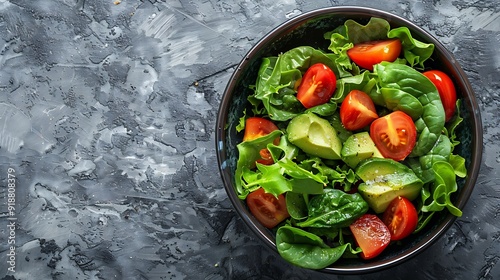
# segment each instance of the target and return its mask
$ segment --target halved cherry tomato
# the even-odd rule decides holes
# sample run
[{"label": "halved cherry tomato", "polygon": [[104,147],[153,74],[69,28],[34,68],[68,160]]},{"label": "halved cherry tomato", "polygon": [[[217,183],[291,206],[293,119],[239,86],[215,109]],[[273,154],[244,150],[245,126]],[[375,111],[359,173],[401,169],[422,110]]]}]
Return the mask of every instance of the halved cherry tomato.
[{"label": "halved cherry tomato", "polygon": [[375,107],[374,103],[368,95],[362,91],[358,90],[352,90],[346,97],[342,103],[340,109],[340,115],[341,121],[344,126],[347,130],[357,130],[362,128],[370,124],[374,120],[378,118]]},{"label": "halved cherry tomato", "polygon": [[252,140],[266,135],[276,130],[278,130],[278,127],[271,121],[270,120],[259,117],[251,117],[246,120],[245,125],[245,130],[243,138],[243,141]]},{"label": "halved cherry tomato", "polygon": [[387,226],[391,234],[391,241],[400,240],[406,237],[412,233],[417,226],[418,219],[418,215],[415,207],[410,200],[404,197],[397,197],[390,203],[388,207],[383,214],[382,220]]},{"label": "halved cherry tomato", "polygon": [[426,77],[430,79],[436,87],[439,93],[445,112],[445,118],[448,122],[453,116],[455,112],[457,99],[456,90],[453,82],[449,76],[445,73],[441,71],[437,70],[430,70],[423,73]]},{"label": "halved cherry tomato", "polygon": [[[278,127],[270,120],[259,117],[251,117],[246,120],[245,125],[245,130],[243,138],[243,141],[252,140],[266,135],[278,129]],[[268,149],[264,147],[260,152],[261,159],[258,159],[257,162],[266,165],[270,165],[274,163],[271,155]],[[276,145],[278,145],[280,141],[279,137],[272,142]]]},{"label": "halved cherry tomato", "polygon": [[246,199],[247,205],[252,214],[254,215],[261,224],[268,228],[272,228],[274,227],[284,220],[289,217],[286,205],[286,201],[284,195],[280,195],[276,197],[272,194],[265,192],[263,188],[259,188],[259,189],[249,194]]},{"label": "halved cherry tomato", "polygon": [[410,154],[416,143],[416,128],[412,118],[402,111],[395,111],[387,115],[379,118],[372,122],[370,128],[370,136],[381,153],[386,158],[390,158],[399,161],[403,160]]},{"label": "halved cherry tomato", "polygon": [[352,232],[354,237],[357,244],[362,250],[360,256],[364,259],[370,259],[375,257],[378,255],[387,247],[391,240],[391,235],[386,225],[376,215],[372,214],[365,214],[350,225],[350,229]]},{"label": "halved cherry tomato", "polygon": [[386,40],[381,40],[359,43],[354,45],[351,49],[347,50],[347,54],[351,60],[359,66],[366,69],[373,71],[373,65],[377,64],[383,61],[387,61],[392,62],[396,60],[400,54],[402,47],[401,41],[398,39],[388,39]]},{"label": "halved cherry tomato", "polygon": [[332,70],[327,66],[321,63],[317,63],[309,67],[303,76],[297,92],[297,99],[302,103],[305,108],[310,108],[328,102],[336,88],[336,77]]}]

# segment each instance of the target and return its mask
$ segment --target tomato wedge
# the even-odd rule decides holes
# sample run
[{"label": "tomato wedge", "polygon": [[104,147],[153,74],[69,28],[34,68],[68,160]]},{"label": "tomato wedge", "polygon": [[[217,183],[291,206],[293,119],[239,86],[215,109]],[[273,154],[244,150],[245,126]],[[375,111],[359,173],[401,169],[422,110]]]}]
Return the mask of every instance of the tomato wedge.
[{"label": "tomato wedge", "polygon": [[280,195],[276,198],[273,194],[267,193],[266,194],[263,188],[259,188],[259,189],[249,194],[246,199],[247,206],[248,206],[250,211],[257,219],[261,224],[268,228],[273,228],[277,225],[284,220],[289,217],[286,205],[286,201],[284,195]]},{"label": "tomato wedge", "polygon": [[370,124],[374,120],[378,118],[375,106],[372,100],[367,94],[362,91],[358,90],[352,90],[346,97],[342,103],[340,109],[340,115],[341,121],[344,127],[348,130],[358,130]]},{"label": "tomato wedge", "polygon": [[297,91],[297,98],[305,108],[309,108],[323,104],[328,102],[336,88],[336,76],[330,68],[324,64],[320,63],[316,63],[308,68],[308,69],[303,76]]},{"label": "tomato wedge", "polygon": [[354,237],[357,244],[362,250],[360,256],[364,259],[370,259],[375,257],[381,253],[389,244],[391,240],[391,235],[387,227],[378,216],[371,214],[365,214],[350,225],[350,229],[352,232]]},{"label": "tomato wedge", "polygon": [[370,126],[370,136],[381,153],[386,158],[390,158],[399,161],[403,160],[410,154],[416,143],[416,128],[412,118],[402,111],[395,111],[387,115],[379,118],[372,122]]},{"label": "tomato wedge", "polygon": [[436,87],[439,93],[445,112],[445,118],[448,122],[453,116],[455,112],[456,106],[457,96],[455,87],[453,82],[449,76],[445,73],[439,70],[430,70],[423,73],[426,77],[430,79]]},{"label": "tomato wedge", "polygon": [[276,130],[278,130],[278,127],[271,121],[270,120],[259,117],[251,117],[246,120],[245,125],[245,130],[243,138],[243,141],[252,140],[266,135]]},{"label": "tomato wedge", "polygon": [[415,207],[410,200],[404,197],[397,197],[390,203],[388,207],[383,214],[382,220],[387,226],[391,234],[391,241],[400,240],[406,237],[412,233],[416,229],[418,220],[418,215]]},{"label": "tomato wedge", "polygon": [[377,64],[383,61],[387,61],[392,62],[396,60],[400,54],[402,48],[402,44],[400,39],[388,39],[386,40],[381,40],[359,43],[354,45],[351,49],[347,50],[347,54],[351,60],[359,66],[366,69],[373,71],[373,65]]},{"label": "tomato wedge", "polygon": [[[245,125],[245,133],[244,131],[243,141],[252,140],[266,135],[278,129],[278,127],[270,120],[259,117],[251,117],[246,120]],[[262,159],[258,159],[256,162],[266,165],[270,165],[274,163],[271,154],[267,148],[263,148],[259,153]],[[276,145],[278,145],[280,141],[279,137],[272,142]]]}]

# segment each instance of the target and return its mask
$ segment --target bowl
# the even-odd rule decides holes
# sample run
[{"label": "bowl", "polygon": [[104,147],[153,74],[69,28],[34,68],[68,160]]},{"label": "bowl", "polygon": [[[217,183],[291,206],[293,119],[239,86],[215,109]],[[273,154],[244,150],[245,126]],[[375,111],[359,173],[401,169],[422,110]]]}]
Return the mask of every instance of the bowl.
[{"label": "bowl", "polygon": [[[245,110],[249,105],[246,97],[253,92],[249,87],[255,83],[257,74],[262,58],[277,55],[298,46],[306,45],[327,50],[329,42],[323,38],[323,34],[342,24],[349,18],[365,25],[371,17],[379,17],[387,20],[392,27],[406,26],[411,30],[413,37],[423,42],[435,44],[435,49],[432,57],[433,63],[432,67],[448,73],[454,81],[458,97],[463,99],[461,113],[464,119],[458,137],[461,144],[454,151],[466,159],[467,177],[458,180],[458,190],[452,197],[453,204],[462,210],[468,200],[475,185],[481,163],[483,135],[480,113],[474,93],[466,75],[450,51],[427,31],[408,20],[396,15],[383,11],[365,7],[337,6],[310,11],[284,22],[266,35],[253,46],[239,64],[232,75],[224,91],[218,113],[216,125],[216,150],[220,172],[227,194],[237,213],[248,227],[265,244],[277,252],[274,233],[260,224],[249,211],[244,201],[239,199],[235,190],[234,176],[238,154],[236,145],[242,141],[242,134],[236,132],[236,127]],[[378,257],[372,260],[363,261],[359,258],[349,259],[341,259],[330,266],[320,270],[325,273],[344,274],[359,274],[377,271],[398,265],[417,255],[430,246],[448,230],[457,217],[452,215],[447,211],[440,211],[433,219],[432,226],[428,225],[425,229],[405,239],[397,246],[390,246]]]}]

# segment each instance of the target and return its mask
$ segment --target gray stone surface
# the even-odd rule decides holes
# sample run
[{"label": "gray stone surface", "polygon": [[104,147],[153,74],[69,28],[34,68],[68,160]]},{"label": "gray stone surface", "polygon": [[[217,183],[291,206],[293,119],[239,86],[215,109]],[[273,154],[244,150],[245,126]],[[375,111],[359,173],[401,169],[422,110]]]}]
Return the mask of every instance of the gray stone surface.
[{"label": "gray stone surface", "polygon": [[[0,200],[0,276],[4,279],[378,279],[500,279],[499,186],[500,92],[500,5],[497,0],[385,1],[223,0],[114,1],[110,0],[0,0]],[[236,65],[259,38],[287,19],[317,8],[338,5],[359,5],[382,9],[410,19],[432,33],[452,51],[468,75],[479,100],[485,130],[483,163],[476,187],[463,215],[439,241],[412,260],[389,270],[357,277],[327,275],[292,267],[257,239],[236,215],[224,191],[216,163],[214,133],[216,113],[223,89]],[[10,240],[7,181],[9,172],[15,175],[15,237]],[[8,271],[10,247],[11,240],[15,240],[15,273]]]}]

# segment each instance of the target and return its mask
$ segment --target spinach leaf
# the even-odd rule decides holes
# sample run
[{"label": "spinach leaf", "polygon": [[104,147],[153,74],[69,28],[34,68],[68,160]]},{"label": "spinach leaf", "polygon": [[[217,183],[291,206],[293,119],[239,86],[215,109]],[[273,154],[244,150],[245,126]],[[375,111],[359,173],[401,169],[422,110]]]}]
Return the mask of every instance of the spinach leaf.
[{"label": "spinach leaf", "polygon": [[308,220],[296,224],[300,227],[339,228],[348,226],[356,219],[368,211],[368,203],[363,199],[359,193],[349,194],[337,189],[325,189],[323,193],[312,198],[309,203],[308,208]]},{"label": "spinach leaf", "polygon": [[329,102],[312,107],[304,111],[306,113],[311,112],[321,116],[328,116],[332,115],[337,111],[338,105],[335,101],[336,98],[339,98],[334,95],[332,97]]},{"label": "spinach leaf", "polygon": [[380,88],[381,95],[387,108],[393,111],[399,110],[404,112],[409,115],[412,119],[416,120],[422,115],[423,111],[423,106],[417,98],[410,94],[406,92],[396,88]]},{"label": "spinach leaf", "polygon": [[301,193],[291,192],[287,192],[286,195],[286,204],[288,212],[292,218],[298,220],[302,220],[307,218],[308,211],[307,210],[307,203],[304,197],[305,195]]},{"label": "spinach leaf", "polygon": [[[320,236],[328,246],[329,242],[332,243],[338,238],[339,239],[343,238],[342,235],[342,229],[322,228],[308,228],[307,231],[311,233]],[[341,245],[345,243],[339,241]]]},{"label": "spinach leaf", "polygon": [[423,110],[420,118],[415,123],[417,129],[418,137],[417,142],[410,156],[421,156],[427,154],[437,141],[444,127],[445,121],[445,114],[443,106],[441,102],[439,94],[434,84],[421,73],[409,66],[396,63],[383,62],[374,66],[374,73],[379,77],[378,81],[382,92],[384,88],[397,89],[407,93],[417,98],[420,102]]},{"label": "spinach leaf", "polygon": [[297,266],[310,269],[322,269],[336,262],[341,257],[347,249],[351,247],[351,243],[347,243],[334,248],[332,248],[325,244],[321,237],[301,229],[289,226],[282,226],[277,230],[276,241],[278,253],[287,261]]}]

